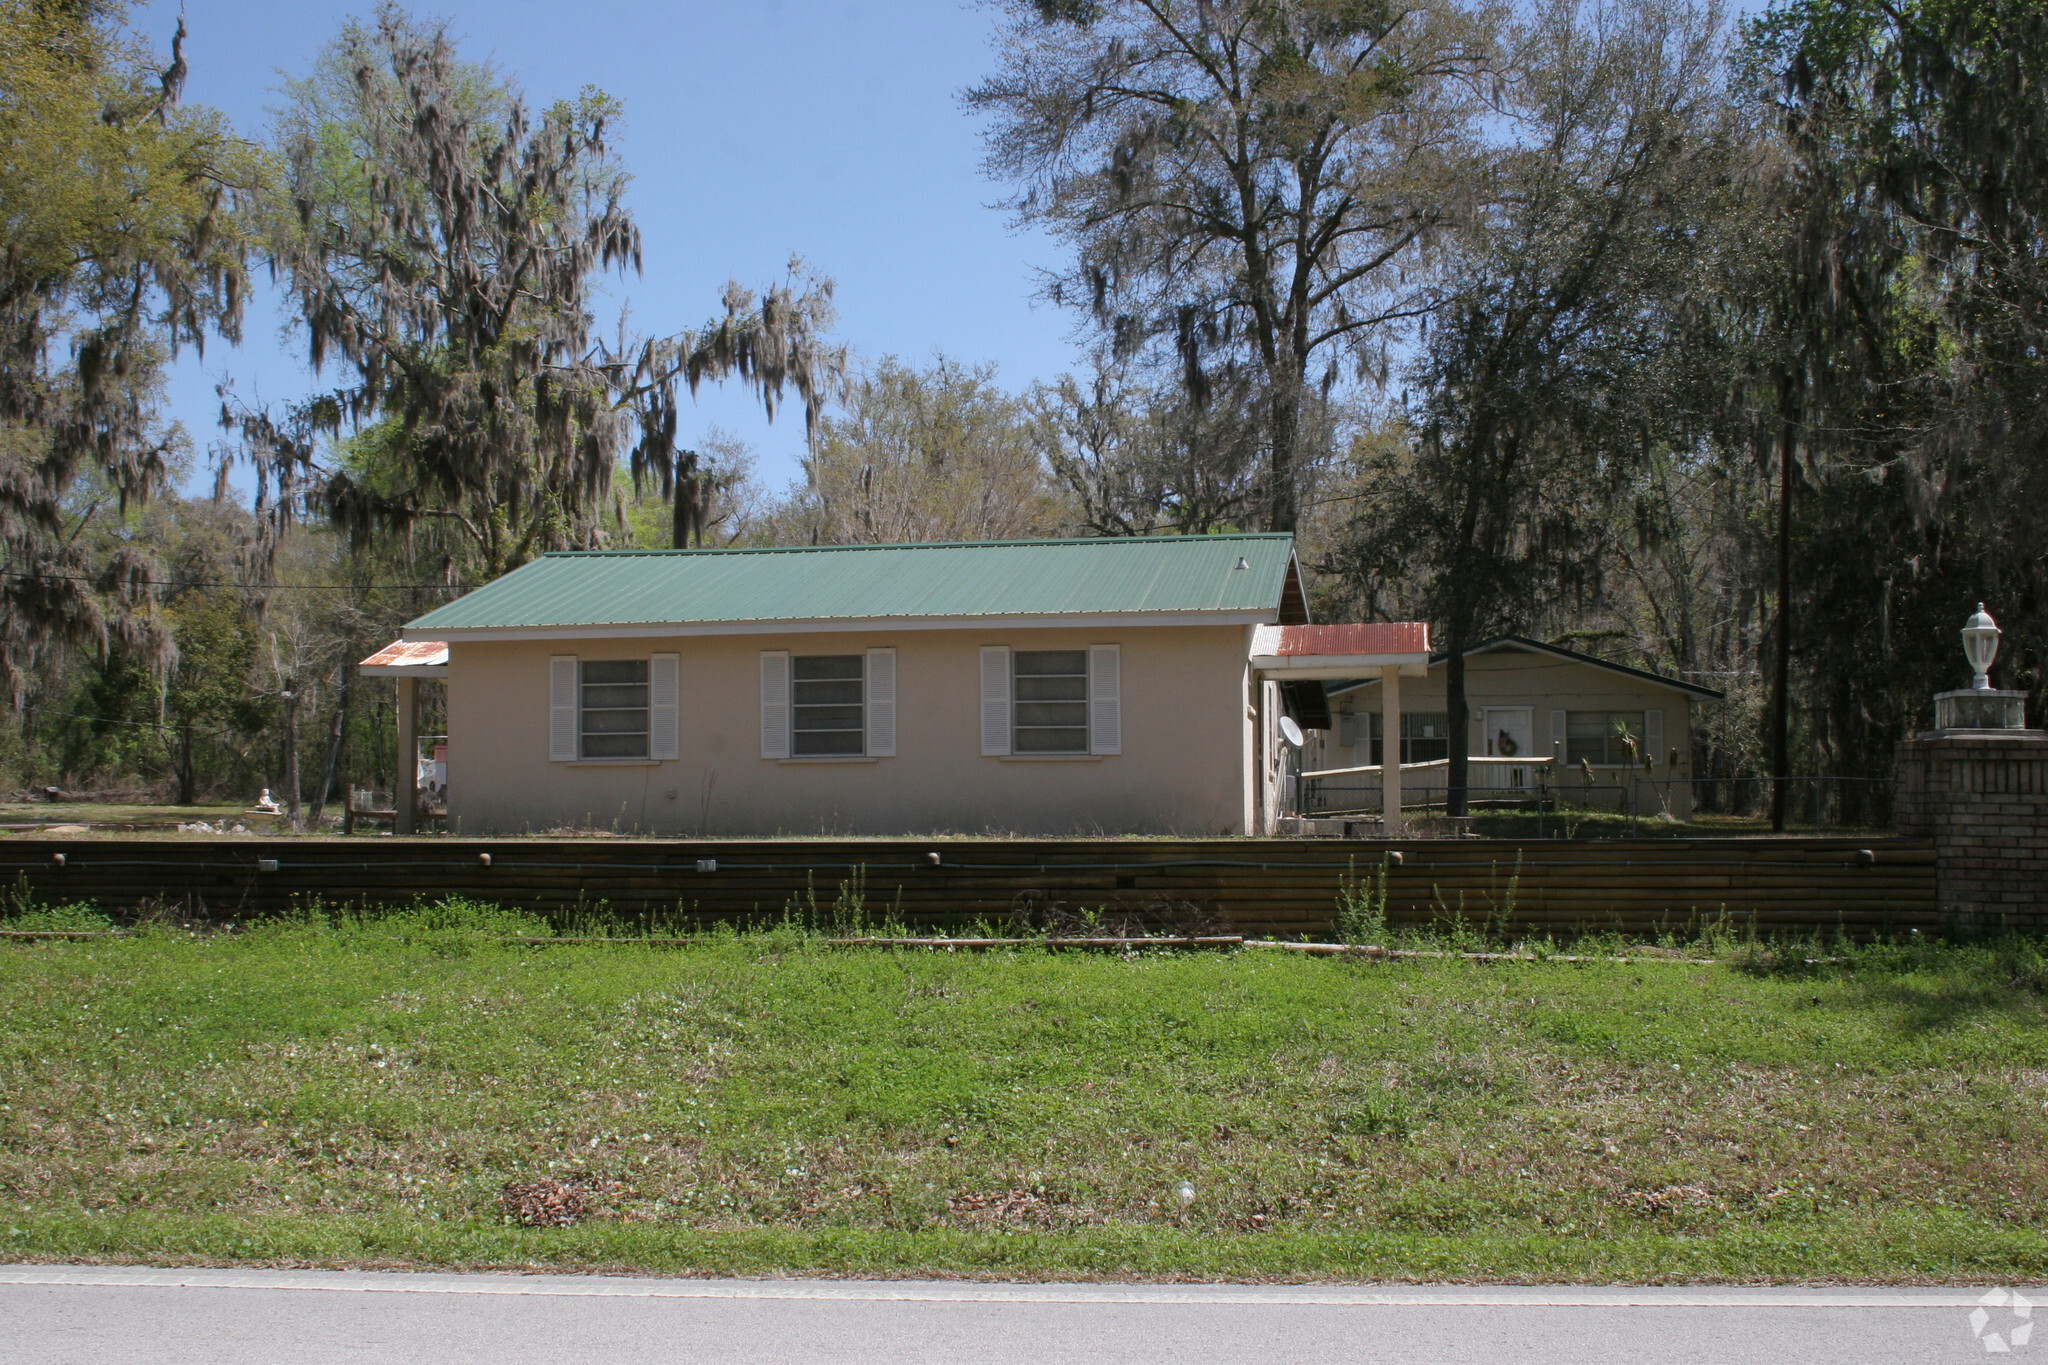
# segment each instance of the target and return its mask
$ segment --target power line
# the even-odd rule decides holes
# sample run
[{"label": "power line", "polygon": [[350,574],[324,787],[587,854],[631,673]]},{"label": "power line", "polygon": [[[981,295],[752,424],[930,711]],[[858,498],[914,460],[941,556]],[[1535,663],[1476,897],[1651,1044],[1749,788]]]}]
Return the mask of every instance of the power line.
[{"label": "power line", "polygon": [[[444,583],[307,584],[263,583],[252,584],[233,581],[184,580],[143,580],[143,586],[162,588],[213,588],[255,591],[299,590],[348,591],[410,590],[456,592],[458,588]],[[0,570],[0,576],[29,579],[49,579],[95,583],[101,580],[95,575],[6,570]]]},{"label": "power line", "polygon": [[[101,725],[113,725],[152,730],[162,733],[175,734],[187,727],[182,721],[135,721],[84,713],[51,710],[31,703],[22,708],[23,714],[86,720]],[[217,736],[245,737],[250,733],[229,727],[206,726],[195,724],[190,727],[195,733]]]}]

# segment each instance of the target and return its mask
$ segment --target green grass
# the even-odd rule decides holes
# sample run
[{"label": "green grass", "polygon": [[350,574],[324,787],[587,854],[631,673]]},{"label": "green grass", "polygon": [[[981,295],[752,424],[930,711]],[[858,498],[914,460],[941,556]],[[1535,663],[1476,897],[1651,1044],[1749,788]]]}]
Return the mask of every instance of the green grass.
[{"label": "green grass", "polygon": [[[1976,1281],[2048,1275],[2048,960],[2030,943],[1853,950],[1840,965],[1649,965],[1332,960],[1268,951],[1142,956],[835,951],[794,933],[712,937],[691,948],[504,946],[491,936],[539,925],[459,904],[371,920],[267,925],[227,937],[174,934],[0,945],[0,1258],[642,1268],[661,1272],[1223,1278]],[[573,1227],[517,1227],[499,1209],[503,1186],[543,1176],[605,1192]],[[1183,1211],[1170,1192],[1185,1177],[1198,1193]]]}]

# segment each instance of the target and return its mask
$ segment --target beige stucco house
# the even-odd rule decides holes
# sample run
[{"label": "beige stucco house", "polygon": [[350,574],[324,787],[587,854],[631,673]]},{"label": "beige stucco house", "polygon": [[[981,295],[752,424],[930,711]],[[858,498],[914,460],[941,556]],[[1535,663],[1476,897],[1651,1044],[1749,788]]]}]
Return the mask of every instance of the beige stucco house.
[{"label": "beige stucco house", "polygon": [[[1691,816],[1694,704],[1721,700],[1721,692],[1526,638],[1502,636],[1466,652],[1471,794],[1477,800],[1512,800],[1547,785],[1565,802],[1626,811],[1629,792],[1644,815],[1666,810],[1681,820]],[[1385,745],[1384,687],[1374,679],[1330,686],[1331,727],[1311,735],[1303,761],[1310,804],[1332,809],[1374,806]],[[1407,685],[1397,724],[1405,789],[1415,801],[1441,801],[1447,780],[1449,744],[1444,655],[1433,656],[1425,677]]]},{"label": "beige stucco house", "polygon": [[[549,554],[407,625],[401,640],[360,665],[364,674],[398,679],[402,728],[421,678],[445,682],[447,736],[434,748],[450,831],[487,836],[583,826],[665,835],[894,834],[935,832],[1240,834],[1291,828],[1286,817],[1335,809],[1386,815],[1375,831],[1400,832],[1402,808],[1444,800],[1443,669],[1420,622],[1309,626],[1291,536],[1232,536]],[[1674,815],[1690,814],[1690,705],[1716,692],[1531,641],[1504,638],[1467,654],[1475,793],[1513,798],[1594,776],[1600,798],[1642,776],[1655,776]]]},{"label": "beige stucco house", "polygon": [[[962,832],[1231,834],[1272,830],[1281,798],[1283,688],[1255,655],[1259,629],[1303,624],[1307,612],[1289,535],[1241,535],[929,545],[549,554],[407,625],[401,642],[365,663],[364,672],[446,682],[447,828],[467,834],[506,834],[579,825],[674,835]],[[1404,668],[1419,677],[1427,658],[1426,633],[1394,654],[1358,653],[1329,663],[1316,678]],[[1264,661],[1300,673],[1304,659]]]}]

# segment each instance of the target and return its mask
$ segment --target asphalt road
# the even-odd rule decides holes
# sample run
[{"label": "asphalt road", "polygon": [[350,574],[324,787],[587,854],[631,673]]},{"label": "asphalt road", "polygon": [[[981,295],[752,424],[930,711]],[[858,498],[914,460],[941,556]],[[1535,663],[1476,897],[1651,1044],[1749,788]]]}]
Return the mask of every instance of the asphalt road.
[{"label": "asphalt road", "polygon": [[2009,1299],[1972,1323],[1983,1289],[1693,1289],[1072,1285],[825,1281],[766,1281],[0,1266],[0,1360],[10,1365],[244,1365],[326,1365],[330,1362],[539,1365],[705,1362],[993,1363],[1054,1362],[1403,1362],[1534,1362],[1587,1365],[1597,1362],[1915,1362],[1984,1359],[1988,1335],[1999,1332],[2008,1358],[2048,1353],[2048,1333],[2037,1345]]}]

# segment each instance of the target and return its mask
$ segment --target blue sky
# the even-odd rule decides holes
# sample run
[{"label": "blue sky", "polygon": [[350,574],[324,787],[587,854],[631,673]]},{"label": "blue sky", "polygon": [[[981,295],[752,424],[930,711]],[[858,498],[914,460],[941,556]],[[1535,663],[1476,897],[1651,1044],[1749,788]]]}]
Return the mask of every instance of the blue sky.
[{"label": "blue sky", "polygon": [[[501,1],[414,6],[416,15],[446,18],[465,58],[491,60],[539,106],[596,84],[626,104],[622,156],[636,177],[630,200],[645,241],[645,275],[609,284],[608,306],[628,305],[635,330],[668,333],[711,319],[728,276],[755,288],[780,276],[792,252],[838,282],[839,334],[862,354],[925,361],[938,349],[964,362],[996,361],[1005,387],[1020,388],[1075,365],[1070,316],[1033,299],[1034,267],[1055,263],[1061,250],[1049,237],[1015,231],[992,203],[1001,189],[979,175],[980,127],[958,107],[958,92],[992,68],[993,11],[951,3],[810,3],[798,0],[598,6]],[[254,0],[186,0],[188,99],[222,109],[245,135],[263,131],[283,73],[301,74],[349,15],[368,16],[372,4],[259,3]],[[265,291],[252,306],[243,346],[209,345],[203,361],[188,354],[174,372],[169,403],[202,452],[219,437],[214,383],[232,374],[242,395],[280,404],[318,387]],[[754,445],[764,481],[777,488],[796,475],[802,418],[792,412],[767,425],[753,400],[737,389],[701,395],[686,440],[715,423]],[[161,0],[132,17],[166,53],[177,11]]]}]

